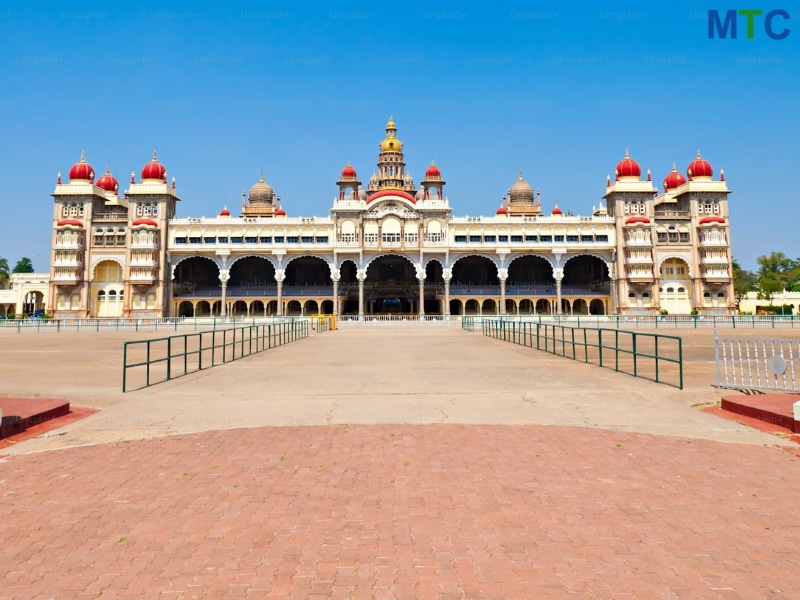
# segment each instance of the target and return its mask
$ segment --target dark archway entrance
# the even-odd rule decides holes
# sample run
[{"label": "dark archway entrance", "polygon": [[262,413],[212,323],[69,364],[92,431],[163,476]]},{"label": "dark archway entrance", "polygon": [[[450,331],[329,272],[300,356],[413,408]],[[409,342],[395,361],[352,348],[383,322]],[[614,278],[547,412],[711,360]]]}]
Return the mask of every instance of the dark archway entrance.
[{"label": "dark archway entrance", "polygon": [[604,261],[596,257],[585,255],[581,255],[569,259],[566,263],[564,269],[564,277],[562,283],[562,288],[565,286],[602,291],[608,290],[609,275],[607,267]]},{"label": "dark archway entrance", "polygon": [[175,268],[173,280],[173,296],[197,295],[208,296],[221,296],[221,284],[219,278],[219,269],[216,263],[205,257],[192,257],[180,262]]},{"label": "dark archway entrance", "polygon": [[339,270],[340,274],[339,293],[344,296],[340,314],[358,314],[358,294],[357,267],[354,261],[347,259],[341,265]]},{"label": "dark archway entrance", "polygon": [[418,312],[419,292],[419,285],[414,266],[408,258],[398,255],[386,255],[377,258],[368,265],[364,296],[366,314],[386,313],[391,314],[401,314]]},{"label": "dark archway entrance", "polygon": [[305,256],[292,260],[286,267],[285,272],[284,289],[288,286],[297,286],[306,287],[310,286],[321,287],[325,287],[332,286],[332,281],[328,264],[321,258],[313,256]]},{"label": "dark archway entrance", "polygon": [[451,290],[456,287],[483,286],[499,286],[499,281],[497,273],[497,268],[493,261],[488,258],[480,256],[467,256],[458,259],[453,266],[451,284]]},{"label": "dark archway entrance", "polygon": [[526,255],[513,260],[509,266],[507,286],[516,286],[529,288],[533,287],[552,286],[556,283],[553,276],[553,269],[550,263],[545,259],[539,256],[534,256]]}]

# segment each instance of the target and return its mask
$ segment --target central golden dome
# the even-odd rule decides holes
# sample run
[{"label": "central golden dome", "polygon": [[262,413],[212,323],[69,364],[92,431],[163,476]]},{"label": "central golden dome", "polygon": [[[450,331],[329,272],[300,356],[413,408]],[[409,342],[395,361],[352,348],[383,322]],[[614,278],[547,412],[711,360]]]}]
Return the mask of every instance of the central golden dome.
[{"label": "central golden dome", "polygon": [[381,152],[395,152],[399,153],[402,152],[403,146],[402,142],[396,137],[396,127],[393,118],[390,117],[386,127],[386,137],[380,144],[380,148]]}]

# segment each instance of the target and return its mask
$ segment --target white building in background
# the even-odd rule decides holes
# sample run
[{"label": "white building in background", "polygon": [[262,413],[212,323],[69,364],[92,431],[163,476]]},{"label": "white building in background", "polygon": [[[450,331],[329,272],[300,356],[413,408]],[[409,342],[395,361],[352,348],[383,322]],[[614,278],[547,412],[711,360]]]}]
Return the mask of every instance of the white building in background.
[{"label": "white building in background", "polygon": [[12,273],[6,286],[0,283],[0,317],[5,318],[17,315],[32,315],[45,309],[44,299],[48,297],[50,273]]},{"label": "white building in background", "polygon": [[377,167],[364,186],[350,163],[342,170],[329,216],[288,217],[286,206],[262,176],[244,197],[238,217],[226,207],[214,218],[177,217],[177,188],[154,153],[137,180],[133,172],[124,193],[109,170],[99,178],[84,156],[70,169],[68,183],[58,177],[54,197],[50,286],[42,302],[57,317],[141,317],[226,315],[349,314],[652,314],[665,310],[674,313],[727,314],[734,311],[727,189],[722,171],[715,181],[711,165],[699,156],[689,164],[686,178],[673,167],[659,192],[627,152],[606,184],[602,202],[584,216],[564,212],[555,204],[544,210],[542,197],[520,174],[507,191],[500,207],[486,216],[456,216],[444,190],[446,182],[439,168],[431,162],[418,182],[409,173],[394,121],[390,119],[379,147]]}]

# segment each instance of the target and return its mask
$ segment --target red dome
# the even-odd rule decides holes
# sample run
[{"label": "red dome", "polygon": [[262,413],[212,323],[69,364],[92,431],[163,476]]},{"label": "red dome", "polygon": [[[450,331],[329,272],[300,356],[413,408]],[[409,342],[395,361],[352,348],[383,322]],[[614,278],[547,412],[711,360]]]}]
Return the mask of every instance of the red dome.
[{"label": "red dome", "polygon": [[275,216],[286,216],[286,213],[284,209],[280,208],[278,208],[275,213]]},{"label": "red dome", "polygon": [[704,224],[717,223],[724,224],[726,220],[722,217],[716,216],[708,216],[700,219],[698,224]]},{"label": "red dome", "polygon": [[441,177],[441,173],[437,166],[432,161],[431,165],[428,167],[425,173],[425,177]]},{"label": "red dome", "polygon": [[79,227],[83,227],[83,225],[80,221],[73,219],[64,219],[66,220],[61,220],[57,222],[57,227],[70,226]]},{"label": "red dome", "polygon": [[95,185],[100,188],[106,191],[116,193],[119,188],[118,180],[114,176],[110,174],[110,167],[107,166],[106,173],[100,177],[97,181]]},{"label": "red dome", "polygon": [[640,223],[649,224],[651,220],[647,217],[641,216],[633,216],[626,219],[625,224],[633,224]]},{"label": "red dome", "polygon": [[82,151],[80,161],[76,163],[70,168],[69,175],[70,181],[76,180],[79,181],[94,181],[94,169],[85,159],[85,153]]},{"label": "red dome", "polygon": [[686,179],[681,173],[677,171],[675,166],[673,163],[673,168],[671,172],[666,176],[663,182],[664,187],[665,191],[667,190],[676,188],[686,183]]},{"label": "red dome", "polygon": [[696,158],[687,166],[687,174],[690,179],[699,178],[709,178],[713,176],[713,169],[710,163],[701,157],[699,149]]},{"label": "red dome", "polygon": [[501,205],[497,210],[496,213],[498,215],[507,215],[507,210],[505,207]]},{"label": "red dome", "polygon": [[625,157],[616,165],[616,179],[619,179],[623,177],[633,177],[640,178],[641,174],[641,169],[637,162],[629,157],[628,152],[626,148]]},{"label": "red dome", "polygon": [[136,227],[137,226],[141,226],[145,225],[150,226],[157,227],[157,223],[153,220],[144,218],[146,219],[138,219],[133,221],[132,226]]},{"label": "red dome", "polygon": [[356,178],[357,174],[355,170],[351,165],[349,160],[347,164],[344,168],[341,173],[341,178]]},{"label": "red dome", "polygon": [[551,215],[563,215],[563,213],[561,209],[556,205],[553,209],[551,213]]},{"label": "red dome", "polygon": [[219,216],[229,217],[231,214],[228,208],[226,207],[224,207],[219,214]]},{"label": "red dome", "polygon": [[156,153],[154,150],[152,160],[143,167],[141,174],[142,180],[152,180],[165,181],[167,172],[165,166],[158,162]]}]

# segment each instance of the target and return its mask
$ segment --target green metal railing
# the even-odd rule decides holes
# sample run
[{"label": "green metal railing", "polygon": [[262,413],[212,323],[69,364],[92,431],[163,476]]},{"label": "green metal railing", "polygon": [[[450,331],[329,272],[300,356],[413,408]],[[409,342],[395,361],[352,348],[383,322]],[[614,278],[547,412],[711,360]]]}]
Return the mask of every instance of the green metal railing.
[{"label": "green metal railing", "polygon": [[[255,325],[144,340],[126,341],[123,347],[123,366],[122,389],[123,393],[133,389],[141,389],[248,356],[301,339],[309,337],[309,320],[298,320],[292,322],[269,325]],[[131,385],[132,370],[139,375],[139,381]]]},{"label": "green metal railing", "polygon": [[474,332],[475,321],[475,317],[468,317],[466,316],[461,318],[462,329],[472,332]]},{"label": "green metal railing", "polygon": [[204,317],[190,318],[176,317],[154,318],[96,318],[74,319],[0,319],[0,331],[33,332],[89,331],[94,332],[123,331],[153,331],[170,330],[174,331],[185,330],[228,329],[232,327],[242,327],[248,325],[261,325],[282,323],[305,319],[305,317],[285,317],[272,316],[268,317]]},{"label": "green metal railing", "polygon": [[523,322],[483,319],[482,324],[483,335],[591,364],[655,381],[683,389],[682,337],[615,329],[573,327],[532,322]]}]

